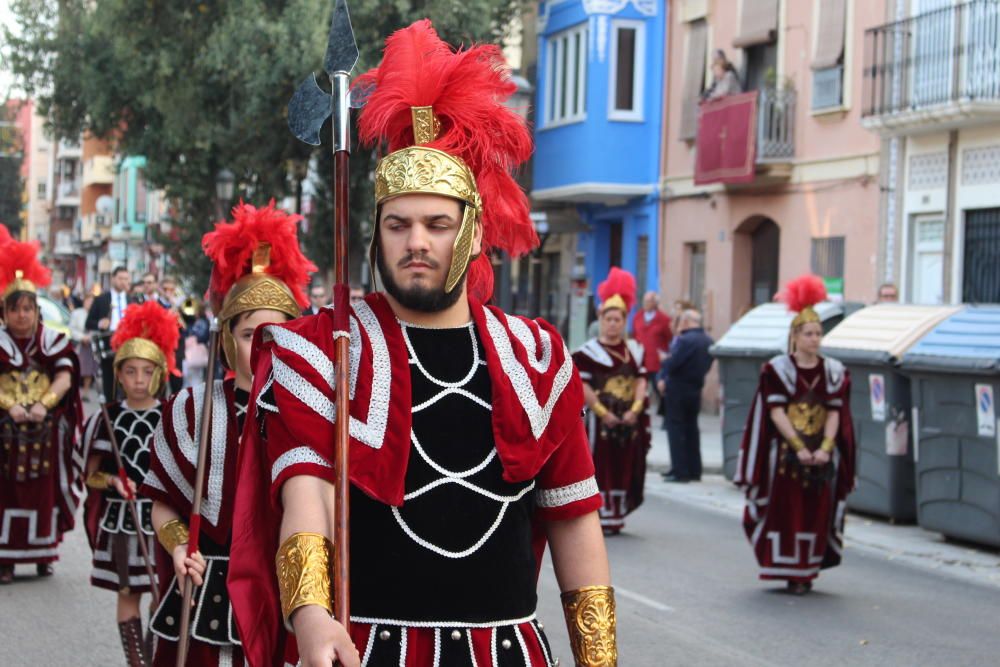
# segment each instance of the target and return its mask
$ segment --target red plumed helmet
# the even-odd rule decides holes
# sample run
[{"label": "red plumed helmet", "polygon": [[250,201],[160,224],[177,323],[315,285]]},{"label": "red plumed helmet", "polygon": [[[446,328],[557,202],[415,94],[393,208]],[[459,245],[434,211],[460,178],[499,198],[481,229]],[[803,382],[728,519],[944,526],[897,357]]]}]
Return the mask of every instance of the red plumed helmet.
[{"label": "red plumed helmet", "polygon": [[634,276],[629,272],[618,267],[612,267],[605,281],[599,284],[597,291],[602,306],[615,296],[621,297],[626,307],[626,314],[631,311],[636,302],[636,282]]},{"label": "red plumed helmet", "polygon": [[112,349],[117,352],[128,341],[137,338],[141,338],[151,341],[161,350],[165,358],[168,373],[177,376],[181,375],[175,364],[175,355],[180,337],[180,323],[175,313],[163,307],[154,301],[148,301],[142,304],[129,305],[111,340]]},{"label": "red plumed helmet", "polygon": [[0,291],[6,295],[8,291],[20,290],[33,291],[40,287],[48,286],[51,282],[51,270],[39,261],[38,256],[41,246],[38,241],[22,242],[12,238],[7,230],[7,241],[0,241]]},{"label": "red plumed helmet", "polygon": [[288,213],[275,207],[273,198],[266,207],[258,208],[241,201],[232,211],[233,222],[217,222],[214,231],[206,233],[202,240],[203,249],[214,265],[209,290],[213,308],[217,308],[236,282],[251,272],[254,254],[260,244],[270,244],[270,259],[263,272],[285,283],[298,304],[303,308],[309,303],[304,290],[311,273],[318,271],[318,267],[304,256],[300,248],[297,235],[297,224],[303,216]]},{"label": "red plumed helmet", "polygon": [[460,158],[474,174],[482,205],[483,253],[468,266],[468,286],[470,294],[483,302],[493,295],[493,270],[487,254],[494,249],[500,249],[512,256],[523,255],[538,245],[538,238],[529,216],[530,208],[526,195],[511,175],[513,170],[526,161],[532,153],[531,136],[524,119],[503,103],[517,90],[500,48],[493,45],[478,45],[455,51],[439,38],[430,21],[425,18],[388,37],[381,65],[356,79],[355,89],[373,89],[359,118],[359,137],[367,146],[386,142],[391,152],[415,145],[411,108],[431,107],[440,127],[436,139],[420,144]]},{"label": "red plumed helmet", "polygon": [[810,307],[827,299],[827,293],[825,285],[821,278],[812,274],[805,274],[787,283],[784,290],[778,293],[777,299],[785,303],[790,311],[798,313],[804,309]]}]

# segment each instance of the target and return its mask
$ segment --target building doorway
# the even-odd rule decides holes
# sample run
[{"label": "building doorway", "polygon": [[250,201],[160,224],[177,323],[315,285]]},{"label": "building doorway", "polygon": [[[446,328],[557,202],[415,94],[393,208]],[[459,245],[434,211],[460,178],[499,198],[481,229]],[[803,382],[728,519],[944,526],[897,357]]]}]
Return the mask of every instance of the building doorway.
[{"label": "building doorway", "polygon": [[780,229],[774,221],[768,218],[762,218],[751,234],[751,304],[755,306],[772,301],[778,290],[778,270]]},{"label": "building doorway", "polygon": [[609,260],[608,271],[612,267],[622,267],[622,229],[623,225],[621,220],[609,221]]},{"label": "building doorway", "polygon": [[909,300],[915,304],[936,305],[944,303],[944,250],[945,220],[940,214],[918,216],[913,219],[913,234],[911,278],[912,296]]}]

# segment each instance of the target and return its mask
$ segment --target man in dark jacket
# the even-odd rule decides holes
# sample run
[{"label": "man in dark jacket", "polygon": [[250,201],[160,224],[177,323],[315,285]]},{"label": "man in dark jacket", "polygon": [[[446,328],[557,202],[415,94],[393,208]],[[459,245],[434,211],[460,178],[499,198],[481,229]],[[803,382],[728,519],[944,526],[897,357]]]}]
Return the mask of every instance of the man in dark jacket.
[{"label": "man in dark jacket", "polygon": [[128,269],[123,266],[117,266],[112,272],[110,289],[95,297],[84,326],[95,341],[101,369],[101,377],[106,403],[115,401],[116,385],[114,377],[113,363],[114,353],[111,349],[110,340],[128,306],[136,301],[129,293],[130,277]]},{"label": "man in dark jacket", "polygon": [[666,481],[684,482],[700,480],[702,471],[698,422],[704,378],[714,361],[708,351],[714,341],[703,331],[700,314],[695,310],[684,310],[678,319],[675,336],[671,343],[669,355],[663,363],[657,377],[657,385],[663,395],[664,417],[664,427],[667,432],[672,466],[670,473],[663,476]]}]

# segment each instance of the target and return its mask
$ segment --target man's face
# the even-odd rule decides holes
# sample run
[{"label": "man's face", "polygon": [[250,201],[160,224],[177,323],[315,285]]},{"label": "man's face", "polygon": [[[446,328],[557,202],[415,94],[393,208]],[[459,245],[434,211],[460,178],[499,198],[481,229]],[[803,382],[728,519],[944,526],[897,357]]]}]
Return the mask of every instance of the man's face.
[{"label": "man's face", "polygon": [[[378,228],[378,267],[387,292],[404,307],[423,312],[440,312],[455,303],[462,291],[459,284],[449,293],[445,293],[444,288],[452,259],[454,243],[461,225],[463,211],[461,203],[451,198],[435,195],[414,194],[397,197],[383,203]],[[477,228],[473,243],[472,254],[477,256],[481,250],[481,229]]]},{"label": "man's face", "polygon": [[112,278],[112,285],[116,291],[123,292],[128,290],[130,282],[128,271],[118,271]]},{"label": "man's face", "polygon": [[176,284],[169,280],[162,283],[162,289],[165,296],[172,299],[175,295],[176,289]]},{"label": "man's face", "polygon": [[144,294],[148,296],[152,296],[156,294],[157,288],[157,282],[155,278],[151,273],[144,276],[142,281]]},{"label": "man's face", "polygon": [[658,300],[656,294],[649,291],[643,298],[643,306],[644,310],[648,311],[652,311],[656,309],[658,305]]},{"label": "man's face", "polygon": [[894,285],[885,285],[880,288],[878,298],[878,303],[893,303],[898,302],[898,292]]},{"label": "man's face", "polygon": [[317,308],[320,308],[327,304],[326,293],[324,288],[320,287],[313,287],[310,291],[310,299],[311,305]]},{"label": "man's face", "polygon": [[365,295],[363,290],[359,288],[352,288],[349,293],[350,303],[355,304],[359,302],[364,300]]}]

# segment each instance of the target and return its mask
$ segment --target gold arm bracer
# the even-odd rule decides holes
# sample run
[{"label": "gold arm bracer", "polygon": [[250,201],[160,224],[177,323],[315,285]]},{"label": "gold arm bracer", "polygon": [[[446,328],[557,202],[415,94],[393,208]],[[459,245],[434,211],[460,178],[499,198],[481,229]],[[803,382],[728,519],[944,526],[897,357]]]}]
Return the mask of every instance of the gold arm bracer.
[{"label": "gold arm bracer", "polygon": [[60,401],[59,397],[54,391],[49,391],[38,400],[46,410],[50,410],[56,406]]},{"label": "gold arm bracer", "polygon": [[608,408],[599,402],[595,402],[591,409],[598,418],[601,419],[609,412]]},{"label": "gold arm bracer", "polygon": [[832,453],[835,447],[835,442],[834,438],[828,437],[824,438],[820,447],[821,450],[827,453]]},{"label": "gold arm bracer", "polygon": [[108,473],[97,470],[88,476],[85,482],[86,486],[95,490],[104,490],[110,487],[110,476]]},{"label": "gold arm bracer", "polygon": [[787,441],[788,443],[796,453],[807,448],[801,437],[797,436]]},{"label": "gold arm bracer", "polygon": [[187,526],[179,519],[173,519],[164,523],[157,531],[158,540],[167,552],[172,555],[177,546],[189,543],[189,531]]},{"label": "gold arm bracer", "polygon": [[576,667],[617,667],[616,618],[614,592],[611,586],[588,586],[561,594],[561,598]]},{"label": "gold arm bracer", "polygon": [[630,408],[633,413],[638,414],[642,414],[644,406],[644,401],[640,399],[636,399],[632,404]]},{"label": "gold arm bracer", "polygon": [[332,614],[331,589],[331,565],[333,545],[327,537],[318,533],[300,532],[288,537],[278,549],[275,562],[281,605],[286,628],[292,632],[290,619],[294,611],[303,606],[317,605],[322,607]]}]

